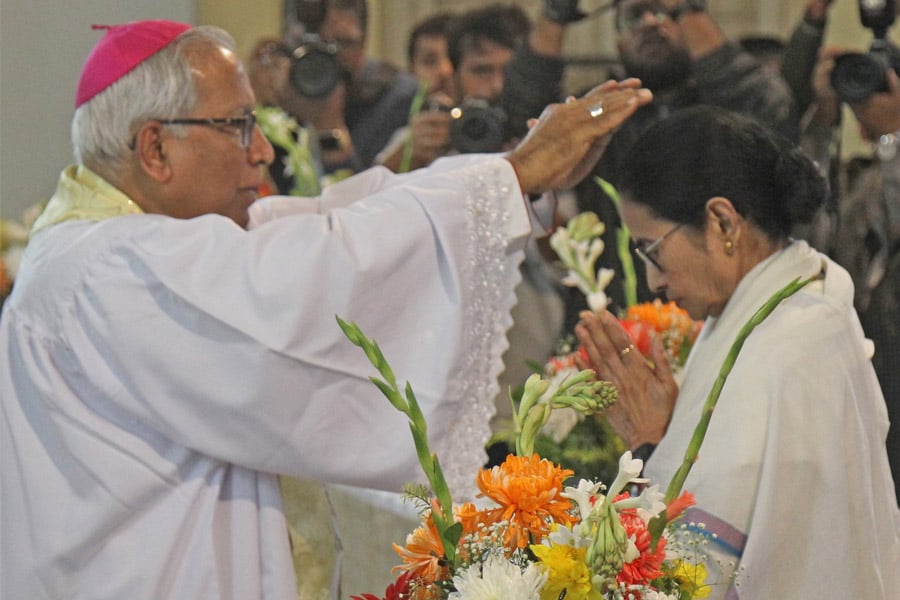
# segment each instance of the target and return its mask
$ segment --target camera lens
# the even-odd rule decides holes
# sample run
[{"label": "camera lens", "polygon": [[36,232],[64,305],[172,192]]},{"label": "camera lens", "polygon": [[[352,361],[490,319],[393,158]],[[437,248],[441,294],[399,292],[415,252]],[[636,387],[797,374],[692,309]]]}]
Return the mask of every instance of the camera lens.
[{"label": "camera lens", "polygon": [[831,76],[831,85],[842,101],[853,103],[863,101],[873,94],[886,89],[885,70],[887,66],[873,54],[847,53],[837,57]]},{"label": "camera lens", "polygon": [[309,44],[303,44],[293,52],[290,73],[291,84],[300,95],[310,98],[321,98],[327,96],[338,84],[341,78],[341,70],[333,52],[323,45]]},{"label": "camera lens", "polygon": [[501,149],[505,140],[505,130],[506,114],[498,107],[492,106],[485,100],[474,98],[465,101],[458,107],[451,110],[452,121],[450,127],[451,143],[455,149],[461,153],[476,153],[495,152]]}]

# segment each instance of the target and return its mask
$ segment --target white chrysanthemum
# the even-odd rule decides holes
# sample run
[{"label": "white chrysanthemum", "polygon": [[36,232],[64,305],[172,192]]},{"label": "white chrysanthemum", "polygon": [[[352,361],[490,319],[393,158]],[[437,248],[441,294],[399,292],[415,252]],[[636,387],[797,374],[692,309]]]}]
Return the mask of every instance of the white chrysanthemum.
[{"label": "white chrysanthemum", "polygon": [[502,600],[513,598],[524,600],[539,600],[541,591],[547,579],[547,573],[535,564],[530,564],[524,571],[501,556],[491,555],[480,565],[473,565],[454,576],[453,581],[456,590],[448,595],[448,600]]}]

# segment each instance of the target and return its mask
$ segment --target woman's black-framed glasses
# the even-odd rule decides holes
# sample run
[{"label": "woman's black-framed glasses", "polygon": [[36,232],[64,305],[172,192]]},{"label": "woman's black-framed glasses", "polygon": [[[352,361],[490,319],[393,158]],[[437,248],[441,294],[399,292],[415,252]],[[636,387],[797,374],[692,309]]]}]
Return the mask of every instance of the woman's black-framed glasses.
[{"label": "woman's black-framed glasses", "polygon": [[209,126],[217,128],[220,126],[239,128],[241,144],[245,149],[249,148],[252,142],[254,130],[256,125],[256,116],[255,112],[250,112],[240,117],[206,118],[184,118],[160,119],[159,122],[166,125],[190,125]]},{"label": "woman's black-framed glasses", "polygon": [[669,236],[681,227],[684,223],[679,223],[664,234],[648,245],[643,246],[639,243],[634,247],[635,254],[645,262],[645,264],[651,265],[661,272],[665,271],[653,256],[658,250],[663,241]]}]

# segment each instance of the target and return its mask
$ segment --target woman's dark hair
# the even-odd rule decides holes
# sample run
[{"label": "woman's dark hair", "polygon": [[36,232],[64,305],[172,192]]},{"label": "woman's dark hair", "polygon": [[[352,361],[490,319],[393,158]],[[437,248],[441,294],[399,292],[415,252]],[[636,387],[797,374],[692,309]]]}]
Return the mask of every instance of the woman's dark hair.
[{"label": "woman's dark hair", "polygon": [[699,106],[677,111],[644,132],[627,153],[618,183],[620,193],[628,199],[646,206],[656,215],[675,222],[701,227],[705,224],[705,205],[710,198],[720,196],[729,199],[737,211],[774,239],[785,239],[796,224],[811,222],[818,208],[825,202],[828,192],[827,182],[810,159],[786,138],[750,118],[715,107]]}]

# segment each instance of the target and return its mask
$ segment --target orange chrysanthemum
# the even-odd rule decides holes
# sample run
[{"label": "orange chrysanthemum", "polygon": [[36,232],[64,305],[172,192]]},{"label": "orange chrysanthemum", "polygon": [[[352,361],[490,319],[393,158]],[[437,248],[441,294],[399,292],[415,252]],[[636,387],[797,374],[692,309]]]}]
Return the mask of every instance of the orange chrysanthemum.
[{"label": "orange chrysanthemum", "polygon": [[465,503],[454,507],[454,511],[455,519],[463,524],[463,536],[483,533],[486,528],[496,523],[499,520],[494,509],[478,509],[473,503]]},{"label": "orange chrysanthemum", "polygon": [[423,524],[407,536],[405,547],[393,543],[393,548],[402,559],[404,564],[393,567],[392,571],[406,571],[411,573],[412,578],[422,580],[429,583],[443,580],[449,578],[449,571],[445,559],[445,552],[436,527],[430,515],[423,520]]},{"label": "orange chrysanthemum", "polygon": [[562,468],[536,454],[529,457],[510,455],[502,465],[481,471],[477,480],[481,495],[489,497],[500,506],[487,517],[493,521],[507,521],[509,525],[505,540],[508,547],[524,548],[530,543],[538,543],[550,530],[552,523],[570,525],[577,520],[570,512],[571,502],[560,495],[563,490],[563,482],[575,473],[571,470]]}]

